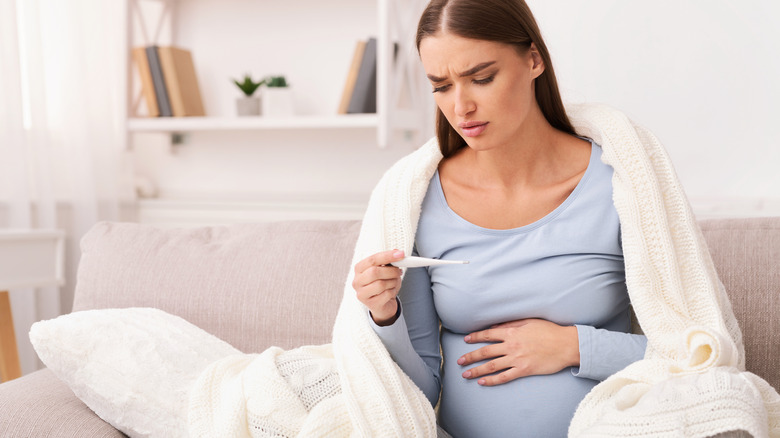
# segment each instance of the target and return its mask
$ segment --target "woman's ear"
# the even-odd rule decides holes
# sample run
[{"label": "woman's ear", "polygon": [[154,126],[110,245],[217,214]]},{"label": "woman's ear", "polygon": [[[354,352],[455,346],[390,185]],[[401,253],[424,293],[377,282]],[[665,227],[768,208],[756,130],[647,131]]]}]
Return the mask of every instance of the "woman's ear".
[{"label": "woman's ear", "polygon": [[532,62],[532,78],[535,79],[543,73],[545,69],[544,62],[534,42],[532,42],[529,50],[529,54],[531,58]]}]

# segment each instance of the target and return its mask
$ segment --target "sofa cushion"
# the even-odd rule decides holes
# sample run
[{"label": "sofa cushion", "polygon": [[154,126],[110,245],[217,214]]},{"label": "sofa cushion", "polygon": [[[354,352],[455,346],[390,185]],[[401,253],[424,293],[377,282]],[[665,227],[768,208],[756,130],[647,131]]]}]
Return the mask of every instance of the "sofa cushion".
[{"label": "sofa cushion", "polygon": [[0,385],[0,436],[5,437],[93,438],[120,438],[126,436],[100,418],[73,394],[71,389],[48,369],[44,369]]},{"label": "sofa cushion", "polygon": [[777,338],[780,331],[780,268],[780,220],[776,218],[752,218],[748,219],[712,219],[699,222],[720,278],[725,287],[742,332],[747,370],[762,377],[776,389],[780,389],[780,369],[777,365],[777,360],[780,356],[780,343]]},{"label": "sofa cushion", "polygon": [[360,221],[290,221],[286,222],[207,227],[188,229],[162,229],[140,224],[103,222],[94,226],[81,240],[82,256],[78,271],[73,310],[119,307],[154,307],[182,317],[245,352],[260,352],[273,344],[286,349],[309,344],[330,343],[331,331],[342,295],[360,225]]}]

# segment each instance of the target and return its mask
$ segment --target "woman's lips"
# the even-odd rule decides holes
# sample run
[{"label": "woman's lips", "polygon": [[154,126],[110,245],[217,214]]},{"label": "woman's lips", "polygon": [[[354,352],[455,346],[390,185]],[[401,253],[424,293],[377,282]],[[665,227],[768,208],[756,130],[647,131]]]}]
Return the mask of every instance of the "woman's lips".
[{"label": "woman's lips", "polygon": [[464,136],[469,137],[474,137],[480,135],[486,128],[489,122],[468,122],[459,124],[459,126]]}]

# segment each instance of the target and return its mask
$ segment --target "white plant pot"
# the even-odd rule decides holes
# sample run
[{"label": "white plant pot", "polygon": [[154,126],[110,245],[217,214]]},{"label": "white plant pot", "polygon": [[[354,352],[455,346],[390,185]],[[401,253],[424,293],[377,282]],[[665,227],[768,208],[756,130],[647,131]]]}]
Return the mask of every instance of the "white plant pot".
[{"label": "white plant pot", "polygon": [[237,112],[239,116],[259,116],[261,113],[261,97],[243,97],[236,100],[237,108]]},{"label": "white plant pot", "polygon": [[288,87],[264,87],[262,90],[262,114],[265,116],[281,117],[294,115],[292,88]]}]

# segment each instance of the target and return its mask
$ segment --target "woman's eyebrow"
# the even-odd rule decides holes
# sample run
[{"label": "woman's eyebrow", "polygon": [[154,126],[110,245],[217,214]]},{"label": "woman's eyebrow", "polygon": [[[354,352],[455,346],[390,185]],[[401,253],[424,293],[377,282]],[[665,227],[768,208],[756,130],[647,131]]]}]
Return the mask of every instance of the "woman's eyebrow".
[{"label": "woman's eyebrow", "polygon": [[[488,62],[481,63],[465,71],[458,74],[459,77],[471,76],[492,65],[496,63],[496,61],[490,61]],[[427,76],[430,81],[435,82],[442,82],[447,78],[443,78],[428,74]]]}]

